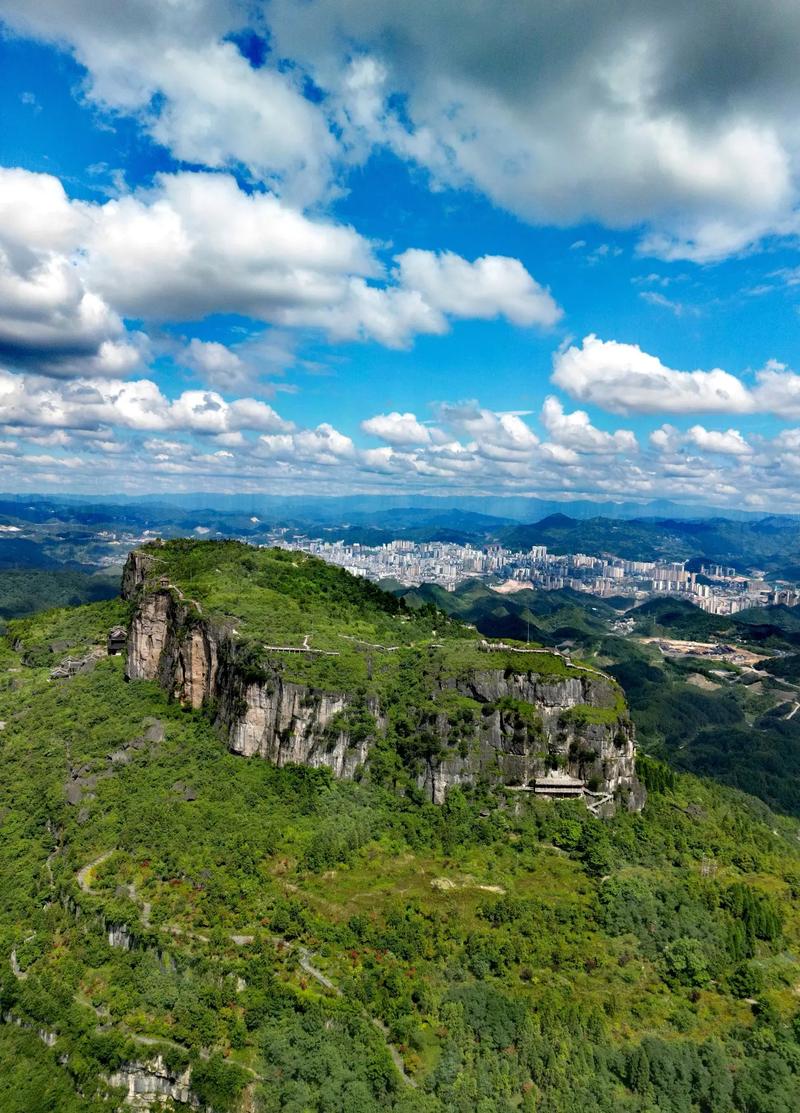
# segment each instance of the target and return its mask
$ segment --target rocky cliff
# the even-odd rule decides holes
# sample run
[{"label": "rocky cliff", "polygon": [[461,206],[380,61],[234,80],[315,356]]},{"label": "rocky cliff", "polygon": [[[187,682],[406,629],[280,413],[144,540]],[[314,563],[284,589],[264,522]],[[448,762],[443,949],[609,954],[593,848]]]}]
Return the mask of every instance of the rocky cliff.
[{"label": "rocky cliff", "polygon": [[[609,678],[590,668],[554,678],[536,672],[536,656],[520,656],[530,669],[488,668],[458,676],[434,676],[424,710],[414,709],[411,731],[425,743],[414,747],[413,766],[418,785],[433,802],[442,803],[449,786],[479,782],[502,783],[551,795],[585,795],[590,805],[607,814],[620,802],[632,809],[640,808],[645,797],[635,775],[634,733],[618,689]],[[127,648],[127,678],[156,680],[177,699],[197,709],[206,707],[231,750],[246,756],[260,756],[278,765],[297,763],[330,768],[336,776],[351,777],[367,761],[372,743],[391,729],[394,705],[376,695],[319,689],[284,679],[279,668],[253,670],[232,626],[204,617],[201,605],[158,576],[153,554],[137,551],[130,555],[123,578],[123,595],[134,604]]]},{"label": "rocky cliff", "polygon": [[[633,728],[619,700],[618,690],[598,674],[550,679],[531,672],[508,675],[502,670],[485,670],[448,683],[455,691],[480,705],[479,714],[460,727],[458,740],[454,740],[450,717],[438,716],[436,726],[442,748],[427,761],[419,781],[434,802],[442,802],[449,785],[469,783],[481,778],[523,788],[537,786],[545,794],[570,794],[569,778],[576,781],[609,812],[607,795],[623,799],[628,807],[637,811],[644,802],[644,792],[635,775],[635,744]],[[559,793],[558,781],[566,782]]]},{"label": "rocky cliff", "polygon": [[108,1084],[125,1092],[124,1103],[136,1110],[148,1111],[181,1105],[199,1109],[200,1103],[190,1090],[191,1072],[189,1068],[182,1071],[171,1069],[160,1055],[150,1060],[125,1063],[108,1077]]}]

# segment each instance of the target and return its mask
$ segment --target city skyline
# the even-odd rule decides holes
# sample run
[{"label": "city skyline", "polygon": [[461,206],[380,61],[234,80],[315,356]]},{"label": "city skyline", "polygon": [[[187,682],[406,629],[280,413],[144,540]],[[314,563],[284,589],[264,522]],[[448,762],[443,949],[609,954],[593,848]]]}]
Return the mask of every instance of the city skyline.
[{"label": "city skyline", "polygon": [[286,538],[292,530],[275,530],[270,541],[286,549],[306,552],[375,582],[395,580],[403,586],[440,585],[450,592],[471,579],[482,579],[501,595],[529,588],[560,590],[567,588],[600,596],[629,595],[634,603],[660,595],[679,595],[710,614],[734,614],[753,606],[782,604],[795,607],[800,601],[800,587],[783,581],[767,582],[762,571],[753,568],[747,576],[728,566],[703,561],[698,571],[687,571],[688,561],[627,560],[612,554],[597,556],[581,553],[553,553],[544,545],[535,545],[526,550],[515,550],[496,544],[481,546],[443,542],[415,542],[399,538],[376,546],[356,542],[330,541],[298,535]]}]

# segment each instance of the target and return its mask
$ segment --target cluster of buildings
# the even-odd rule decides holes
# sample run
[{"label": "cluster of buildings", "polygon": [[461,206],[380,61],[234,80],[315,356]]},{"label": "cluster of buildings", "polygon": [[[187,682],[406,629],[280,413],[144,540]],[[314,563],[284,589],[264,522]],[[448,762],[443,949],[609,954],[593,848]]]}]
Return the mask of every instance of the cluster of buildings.
[{"label": "cluster of buildings", "polygon": [[508,549],[496,543],[482,548],[452,543],[397,540],[378,546],[282,535],[270,541],[283,547],[307,552],[346,569],[350,573],[377,581],[391,579],[410,587],[432,582],[452,591],[466,579],[485,579],[503,593],[531,587],[547,590],[568,588],[601,596],[628,595],[639,601],[660,594],[682,596],[712,614],[733,614],[748,607],[778,603],[794,606],[800,602],[800,588],[769,585],[758,573],[742,577],[735,569],[715,565],[688,572],[685,562],[630,561],[611,555],[600,557],[579,553],[562,555],[550,553],[545,546],[534,546],[526,551]]}]

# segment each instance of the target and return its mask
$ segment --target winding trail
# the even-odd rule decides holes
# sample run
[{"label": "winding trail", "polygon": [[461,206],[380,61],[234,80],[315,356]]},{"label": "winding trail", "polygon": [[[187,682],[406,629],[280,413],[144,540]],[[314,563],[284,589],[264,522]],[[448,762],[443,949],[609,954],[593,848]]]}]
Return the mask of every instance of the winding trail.
[{"label": "winding trail", "polygon": [[[323,987],[338,997],[345,997],[341,988],[314,964],[315,955],[303,945],[277,936],[273,942],[295,952],[301,969]],[[406,1071],[402,1055],[396,1046],[390,1042],[388,1028],[379,1018],[367,1016],[368,1020],[381,1034],[395,1068],[404,1084],[417,1089],[417,1082]],[[111,848],[76,871],[76,881],[81,891],[88,894],[92,892],[91,883],[92,871],[108,859],[116,851]],[[176,925],[165,924],[161,927],[162,931],[174,937],[179,936],[208,943],[210,939],[201,933],[183,930]],[[128,1031],[127,1033],[134,1041],[146,1046],[169,1045],[186,1050],[167,1038],[145,1036]],[[237,947],[254,943],[254,935],[242,933],[230,933],[229,938]],[[150,903],[145,901],[141,919],[145,927],[150,922]],[[27,975],[19,969],[16,963],[16,952],[12,951],[12,969],[17,977],[24,979]],[[264,1081],[263,1077],[252,1068],[239,1064],[257,1080]],[[94,1005],[89,1006],[100,1016]]]},{"label": "winding trail", "polygon": [[202,616],[202,607],[198,601],[191,597],[187,597],[181,588],[170,582],[167,586],[176,592],[182,602],[187,602],[193,605],[197,609],[198,614]]},{"label": "winding trail", "polygon": [[569,656],[561,651],[554,648],[534,648],[515,646],[500,642],[493,643],[483,639],[479,644],[479,648],[485,652],[497,652],[501,651],[525,654],[544,654],[560,658],[569,668],[601,677],[606,680],[611,679],[607,674],[598,669],[591,666],[578,664]]},{"label": "winding trail", "polygon": [[[22,970],[18,961],[16,947],[13,947],[10,955],[10,964],[13,975],[20,981],[26,980],[28,976],[27,972]],[[28,943],[34,936],[30,934],[23,942]]]},{"label": "winding trail", "polygon": [[104,852],[99,856],[79,869],[76,874],[76,881],[81,891],[88,894],[92,892],[90,880],[93,870],[110,858],[114,852],[114,848]]},{"label": "winding trail", "polygon": [[[404,1083],[413,1088],[417,1088],[417,1082],[407,1074],[402,1056],[396,1046],[390,1042],[388,1028],[381,1020],[375,1017],[369,1017],[370,1022],[381,1034],[394,1065]],[[343,997],[343,992],[334,982],[313,965],[311,960],[314,956],[305,947],[298,945],[297,949],[299,964],[303,970],[320,984],[334,993],[339,997]]]}]

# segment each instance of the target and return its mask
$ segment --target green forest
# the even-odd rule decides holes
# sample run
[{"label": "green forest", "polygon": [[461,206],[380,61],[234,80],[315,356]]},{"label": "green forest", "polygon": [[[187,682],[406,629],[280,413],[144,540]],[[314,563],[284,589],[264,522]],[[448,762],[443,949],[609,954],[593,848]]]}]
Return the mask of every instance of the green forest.
[{"label": "green forest", "polygon": [[[118,1107],[122,1096],[108,1081],[124,1066],[160,1055],[172,1073],[191,1068],[191,1090],[203,1108],[225,1113],[249,1110],[334,1113],[474,1113],[612,1113],[793,1113],[800,1105],[800,824],[777,796],[772,806],[741,790],[674,768],[679,743],[664,739],[665,722],[644,723],[633,683],[631,705],[645,743],[638,770],[650,794],[644,812],[597,820],[580,802],[523,797],[507,788],[452,789],[441,807],[424,802],[385,739],[355,781],[335,781],[328,772],[230,755],[206,714],[174,703],[154,681],[125,682],[123,658],[107,656],[71,679],[50,679],[52,665],[103,642],[109,628],[128,619],[127,603],[109,600],[12,621],[0,652],[0,1006],[0,1108],[5,1113],[93,1113]],[[459,645],[475,635],[429,607],[414,615],[394,599],[315,562],[285,562],[258,589],[290,600],[268,623],[247,591],[237,617],[274,639],[304,636],[310,609],[317,608],[320,644],[342,633],[378,641],[402,622],[409,644],[446,635],[461,668]],[[182,591],[216,613],[229,613],[237,582],[266,574],[262,566],[236,568],[243,549],[209,569],[190,547],[179,549],[169,574]]]}]

